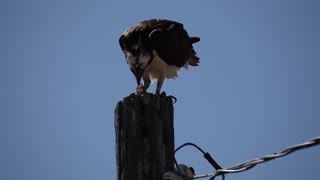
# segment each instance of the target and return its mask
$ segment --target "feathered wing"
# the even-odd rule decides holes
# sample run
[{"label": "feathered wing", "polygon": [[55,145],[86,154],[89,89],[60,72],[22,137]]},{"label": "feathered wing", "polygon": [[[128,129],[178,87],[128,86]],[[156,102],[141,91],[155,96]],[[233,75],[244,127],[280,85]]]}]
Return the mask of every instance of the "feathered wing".
[{"label": "feathered wing", "polygon": [[167,64],[171,65],[175,65],[181,67],[185,65],[188,60],[189,64],[193,66],[197,66],[199,62],[199,58],[196,55],[196,53],[193,48],[192,44],[197,42],[201,39],[197,37],[190,37],[184,28],[182,24],[173,21],[163,20],[158,20],[154,25],[153,30],[150,32],[149,37],[151,41],[152,45],[154,49],[157,53],[160,58],[164,60]]}]

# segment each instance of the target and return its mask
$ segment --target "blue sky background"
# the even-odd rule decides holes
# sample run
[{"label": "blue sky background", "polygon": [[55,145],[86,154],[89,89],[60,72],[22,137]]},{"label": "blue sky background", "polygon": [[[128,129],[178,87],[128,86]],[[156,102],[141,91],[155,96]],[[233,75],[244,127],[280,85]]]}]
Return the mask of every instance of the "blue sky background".
[{"label": "blue sky background", "polygon": [[[274,0],[262,1],[256,0],[148,1],[107,1],[91,0],[86,1],[56,0],[52,1],[38,0],[2,0],[0,6],[0,180],[100,180],[115,179],[115,149],[114,110],[116,103],[135,90],[136,82],[128,67],[118,44],[118,38],[125,29],[142,20],[154,18],[164,18],[178,21],[183,23],[191,36],[201,36],[201,41],[194,45],[202,63],[199,67],[181,71],[179,79],[166,81],[163,87],[167,94],[175,96],[179,101],[175,104],[175,141],[176,147],[186,142],[194,142],[212,155],[222,167],[228,167],[244,161],[276,152],[320,135],[320,10],[320,2],[316,0]],[[227,179],[253,180],[286,179],[296,180],[305,179],[319,179],[320,155],[320,147],[314,147],[258,166],[246,172],[228,175]],[[215,172],[197,151],[190,147],[180,150],[177,155],[177,161],[194,167],[197,174]],[[154,92],[155,84],[149,89]]]}]

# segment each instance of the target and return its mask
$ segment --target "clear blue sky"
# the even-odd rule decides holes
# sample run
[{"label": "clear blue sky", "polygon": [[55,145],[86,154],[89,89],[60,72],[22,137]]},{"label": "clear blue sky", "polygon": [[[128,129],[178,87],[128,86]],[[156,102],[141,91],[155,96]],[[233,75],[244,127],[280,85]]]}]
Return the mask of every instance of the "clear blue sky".
[{"label": "clear blue sky", "polygon": [[[0,176],[0,180],[108,180],[115,179],[115,148],[114,109],[117,102],[134,91],[136,83],[126,63],[118,44],[118,38],[125,29],[142,20],[154,18],[164,18],[178,21],[184,24],[190,35],[201,37],[201,41],[194,46],[202,62],[199,67],[182,70],[178,79],[166,81],[162,89],[168,94],[174,96],[179,100],[175,105],[175,142],[176,146],[189,141],[197,144],[207,151],[225,168],[244,161],[276,152],[320,135],[320,2],[316,0],[274,0],[262,1],[256,0],[148,1],[112,1],[92,0],[88,1],[54,0],[50,1],[40,0],[5,0],[0,2]],[[228,175],[226,179],[251,180],[287,179],[294,180],[306,179],[319,180],[320,146],[297,152],[286,157],[260,165],[246,172]],[[197,174],[215,172],[198,152],[191,148],[185,148],[177,154],[177,161],[194,167]],[[154,92],[154,84],[150,90]]]}]

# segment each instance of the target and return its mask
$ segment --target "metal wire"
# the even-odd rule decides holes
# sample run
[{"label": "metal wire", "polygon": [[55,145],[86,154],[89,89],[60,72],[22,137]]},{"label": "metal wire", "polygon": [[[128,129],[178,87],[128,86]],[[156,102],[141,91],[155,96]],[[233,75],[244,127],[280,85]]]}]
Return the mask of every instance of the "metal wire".
[{"label": "metal wire", "polygon": [[320,145],[320,137],[318,137],[303,143],[293,146],[286,149],[278,153],[274,153],[273,155],[269,155],[265,156],[264,157],[246,161],[240,164],[224,169],[219,169],[214,173],[209,174],[197,175],[192,178],[196,179],[201,178],[210,177],[210,180],[212,180],[216,177],[221,175],[224,180],[224,175],[230,173],[236,173],[246,171],[254,167],[258,164],[262,163],[281,157],[285,156],[298,150],[300,150],[304,149],[318,145]]},{"label": "metal wire", "polygon": [[193,143],[187,142],[189,143],[185,143],[177,148],[176,149],[174,152],[175,153],[182,148],[186,146],[192,146],[196,148],[201,152],[204,154],[205,154],[205,151],[200,148],[200,147]]},{"label": "metal wire", "polygon": [[[174,152],[175,153],[181,149],[182,148],[186,146],[192,146],[196,148],[201,152],[204,154],[206,153],[200,148],[200,147],[193,143],[187,142],[189,143],[185,143],[177,148],[176,149]],[[182,174],[180,169],[179,166],[179,165],[175,157],[174,156],[174,160],[175,166],[176,166],[179,173],[180,174]]]}]

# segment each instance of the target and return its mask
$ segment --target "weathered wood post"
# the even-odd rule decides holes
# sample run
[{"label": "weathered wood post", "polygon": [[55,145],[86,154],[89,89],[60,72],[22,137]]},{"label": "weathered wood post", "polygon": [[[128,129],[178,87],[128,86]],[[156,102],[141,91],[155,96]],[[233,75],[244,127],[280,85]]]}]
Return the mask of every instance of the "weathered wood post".
[{"label": "weathered wood post", "polygon": [[155,95],[147,93],[142,96],[138,95],[134,95],[126,97],[117,104],[115,111],[116,150],[116,166],[117,180],[161,180],[163,173],[174,170],[174,147],[173,104],[172,98],[167,96],[163,93],[160,95]]}]

